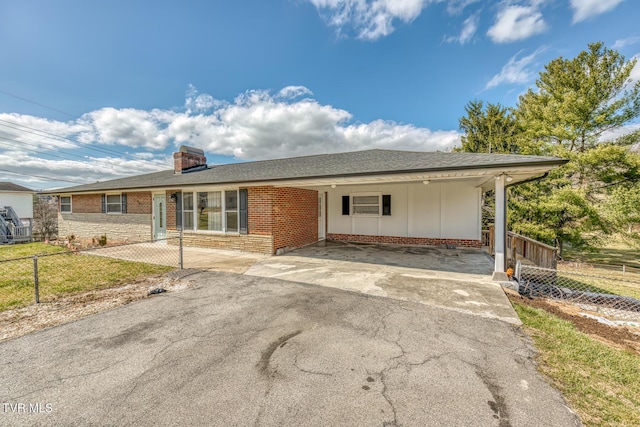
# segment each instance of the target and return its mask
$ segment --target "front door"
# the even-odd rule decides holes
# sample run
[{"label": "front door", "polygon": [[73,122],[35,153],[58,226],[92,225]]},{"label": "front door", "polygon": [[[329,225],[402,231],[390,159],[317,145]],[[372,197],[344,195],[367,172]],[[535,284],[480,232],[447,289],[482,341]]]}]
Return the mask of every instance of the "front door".
[{"label": "front door", "polygon": [[153,219],[153,234],[154,240],[166,239],[166,195],[154,195],[153,198],[154,202]]},{"label": "front door", "polygon": [[325,197],[324,193],[318,192],[318,240],[322,240],[325,239]]}]

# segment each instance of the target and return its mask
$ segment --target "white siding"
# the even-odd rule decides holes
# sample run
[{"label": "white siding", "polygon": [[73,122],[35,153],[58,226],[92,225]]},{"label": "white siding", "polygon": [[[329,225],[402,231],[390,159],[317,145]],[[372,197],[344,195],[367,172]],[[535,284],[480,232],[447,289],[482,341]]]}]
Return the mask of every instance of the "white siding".
[{"label": "white siding", "polygon": [[28,219],[33,218],[33,198],[32,194],[17,193],[9,192],[2,192],[0,195],[0,207],[11,206],[19,217],[22,219]]},{"label": "white siding", "polygon": [[[334,234],[352,234],[409,237],[480,240],[481,236],[480,211],[480,202],[481,190],[469,182],[458,181],[446,183],[431,182],[428,186],[421,183],[341,186],[334,189],[328,188],[328,232]],[[391,216],[365,217],[342,215],[342,196],[368,192],[391,195]]]}]

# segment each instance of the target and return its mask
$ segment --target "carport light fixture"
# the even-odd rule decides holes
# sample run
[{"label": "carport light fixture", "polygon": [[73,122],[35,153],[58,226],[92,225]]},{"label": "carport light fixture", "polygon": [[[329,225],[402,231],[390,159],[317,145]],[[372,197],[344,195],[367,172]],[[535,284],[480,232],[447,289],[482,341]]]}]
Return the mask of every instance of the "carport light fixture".
[{"label": "carport light fixture", "polygon": [[504,176],[506,181],[509,182],[513,181],[513,177],[509,175],[503,174],[495,176],[495,180],[497,181],[502,177]]},{"label": "carport light fixture", "polygon": [[426,180],[422,181],[423,184],[426,185],[430,184],[430,180]]},{"label": "carport light fixture", "polygon": [[336,188],[336,184],[331,184],[331,188],[335,189]]}]

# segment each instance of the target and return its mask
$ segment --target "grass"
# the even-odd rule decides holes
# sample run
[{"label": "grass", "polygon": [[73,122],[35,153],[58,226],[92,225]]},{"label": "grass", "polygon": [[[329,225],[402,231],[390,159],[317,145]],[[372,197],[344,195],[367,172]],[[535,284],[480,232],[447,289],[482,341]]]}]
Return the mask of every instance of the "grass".
[{"label": "grass", "polygon": [[35,302],[34,287],[33,258],[1,262],[3,260],[35,255],[58,254],[38,257],[39,286],[40,302],[46,302],[63,295],[107,288],[134,281],[153,275],[164,273],[173,269],[169,267],[75,253],[65,253],[64,249],[41,243],[33,243],[21,245],[13,245],[0,248],[0,312],[9,309],[29,305]]},{"label": "grass", "polygon": [[581,291],[601,293],[606,293],[624,296],[640,299],[640,284],[636,283],[619,280],[615,277],[608,276],[606,272],[590,271],[585,274],[601,275],[601,277],[610,277],[606,279],[602,278],[576,275],[569,272],[563,271],[558,273],[557,277],[559,286]]},{"label": "grass", "polygon": [[549,377],[579,415],[586,426],[640,426],[640,356],[626,351],[617,349],[595,340],[575,329],[572,324],[542,310],[514,303],[515,309],[539,351],[538,360],[540,371]]},{"label": "grass", "polygon": [[3,260],[11,259],[29,256],[54,253],[63,252],[67,250],[66,248],[40,243],[25,243],[27,244],[4,245],[0,247],[0,261]]},{"label": "grass", "polygon": [[638,255],[638,249],[629,247],[620,243],[616,244],[615,243],[604,247],[598,248],[594,250],[581,250],[572,248],[569,246],[565,248],[563,255],[564,259],[568,261],[577,261],[592,264],[615,265],[625,265],[636,268],[640,268],[640,258]]},{"label": "grass", "polygon": [[[637,248],[630,247],[619,239],[613,238],[606,246],[591,250],[579,250],[568,246],[564,252],[564,260],[588,264],[593,267],[587,267],[583,265],[559,264],[560,275],[567,279],[583,282],[584,289],[596,292],[606,292],[640,299],[640,256]],[[579,274],[609,278],[604,280],[582,276]],[[626,273],[622,273],[622,265],[627,266]]]}]

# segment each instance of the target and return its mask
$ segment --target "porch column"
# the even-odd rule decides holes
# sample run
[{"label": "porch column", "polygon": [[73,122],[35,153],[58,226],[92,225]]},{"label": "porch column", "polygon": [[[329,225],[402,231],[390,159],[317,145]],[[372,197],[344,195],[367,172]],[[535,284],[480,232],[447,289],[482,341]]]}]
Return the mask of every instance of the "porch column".
[{"label": "porch column", "polygon": [[495,261],[493,280],[502,281],[508,280],[505,272],[506,270],[506,197],[505,180],[506,176],[503,174],[495,177],[495,236],[494,249],[495,253],[494,257]]}]

